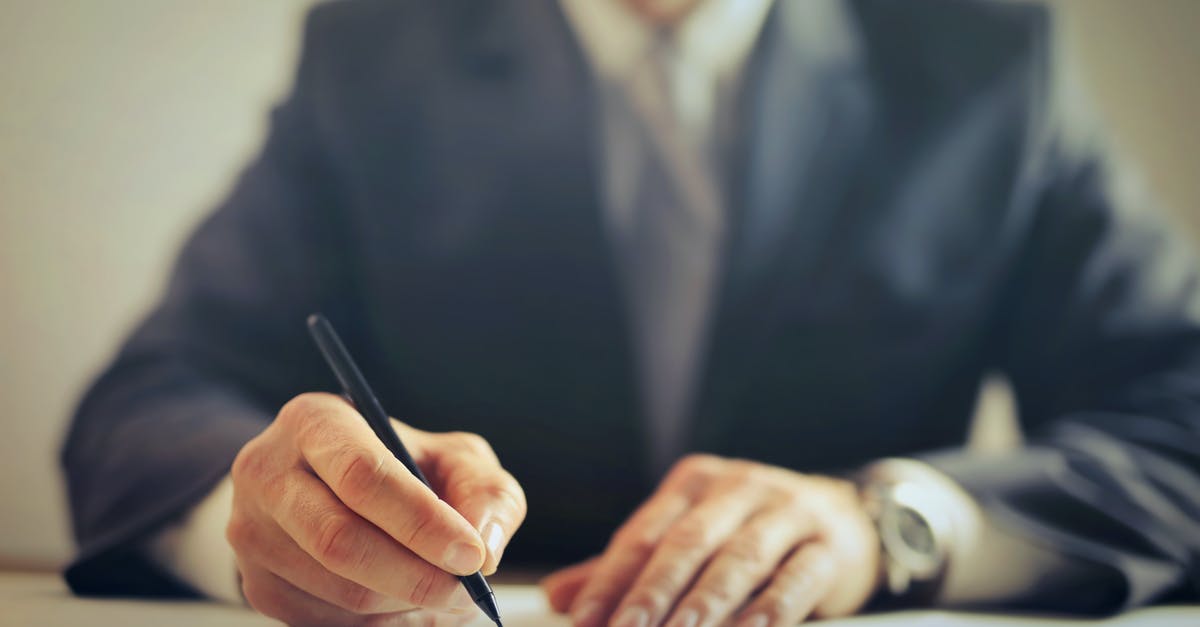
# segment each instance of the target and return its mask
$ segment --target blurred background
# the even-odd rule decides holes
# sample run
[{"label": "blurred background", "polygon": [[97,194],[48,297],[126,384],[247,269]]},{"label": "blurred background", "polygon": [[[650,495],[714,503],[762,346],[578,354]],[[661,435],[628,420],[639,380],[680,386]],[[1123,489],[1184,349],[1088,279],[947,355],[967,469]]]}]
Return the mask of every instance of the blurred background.
[{"label": "blurred background", "polygon": [[[261,143],[268,109],[288,86],[298,46],[299,25],[312,0],[175,0],[0,0],[0,568],[47,568],[63,564],[72,549],[57,458],[62,431],[83,388],[161,291],[174,254],[191,227],[227,190],[232,178]],[[1060,9],[1063,41],[1080,61],[1082,77],[1122,154],[1138,165],[1147,184],[1179,223],[1200,240],[1200,80],[1200,0],[1051,0]],[[996,401],[983,411],[1003,439],[1003,395],[984,395]]]}]

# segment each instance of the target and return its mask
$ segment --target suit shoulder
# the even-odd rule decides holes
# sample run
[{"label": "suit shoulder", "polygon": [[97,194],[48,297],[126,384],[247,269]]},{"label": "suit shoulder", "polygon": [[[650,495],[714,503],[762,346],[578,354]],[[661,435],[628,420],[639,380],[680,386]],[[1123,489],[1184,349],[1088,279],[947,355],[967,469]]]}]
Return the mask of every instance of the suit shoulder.
[{"label": "suit shoulder", "polygon": [[421,3],[403,2],[391,2],[384,0],[323,0],[315,5],[309,10],[307,20],[310,25],[320,29],[363,28],[373,24],[385,23],[399,20],[421,9]]},{"label": "suit shoulder", "polygon": [[302,37],[301,70],[316,85],[335,91],[372,85],[389,77],[396,80],[419,77],[429,70],[426,66],[440,59],[447,35],[439,3],[392,0],[333,0],[320,3],[310,10],[305,20]]},{"label": "suit shoulder", "polygon": [[857,0],[856,7],[866,44],[873,61],[884,70],[881,75],[926,82],[919,87],[947,95],[974,93],[992,81],[999,80],[1016,72],[1039,71],[1050,55],[1053,13],[1044,3],[1036,0],[908,0],[902,3],[883,0]]},{"label": "suit shoulder", "polygon": [[326,0],[310,9],[305,20],[304,35],[306,45],[316,42],[321,43],[332,40],[339,45],[349,42],[376,42],[394,37],[397,29],[421,17],[423,3],[401,2],[391,2],[384,0]]},{"label": "suit shoulder", "polygon": [[871,36],[885,40],[903,38],[908,46],[914,42],[908,37],[919,32],[923,44],[948,48],[960,52],[990,54],[1014,53],[1044,34],[1051,20],[1053,12],[1046,4],[1037,0],[908,0],[901,2],[886,0],[855,0],[854,5],[860,21]]}]

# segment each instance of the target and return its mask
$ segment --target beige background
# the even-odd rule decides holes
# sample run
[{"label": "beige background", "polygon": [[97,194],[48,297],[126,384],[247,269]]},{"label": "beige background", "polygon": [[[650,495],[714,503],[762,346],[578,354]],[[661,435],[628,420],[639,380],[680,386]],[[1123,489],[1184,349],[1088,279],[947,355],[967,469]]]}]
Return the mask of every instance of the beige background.
[{"label": "beige background", "polygon": [[[0,566],[54,566],[69,557],[70,543],[56,458],[63,426],[82,388],[161,289],[171,257],[190,226],[225,192],[231,178],[261,141],[266,110],[287,85],[296,49],[297,27],[309,0],[0,0],[0,555]],[[1079,51],[1087,83],[1124,151],[1140,163],[1151,186],[1193,232],[1200,232],[1200,126],[1195,117],[1200,105],[1200,0],[1062,0],[1068,42]]]}]

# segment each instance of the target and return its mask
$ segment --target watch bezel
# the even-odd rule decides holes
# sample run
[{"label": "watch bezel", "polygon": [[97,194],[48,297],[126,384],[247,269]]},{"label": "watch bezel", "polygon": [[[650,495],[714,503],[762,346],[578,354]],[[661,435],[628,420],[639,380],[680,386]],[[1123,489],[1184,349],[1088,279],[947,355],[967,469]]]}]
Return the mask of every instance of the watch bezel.
[{"label": "watch bezel", "polygon": [[[940,568],[942,560],[937,537],[927,518],[914,508],[899,503],[888,503],[882,513],[879,526],[880,538],[890,558],[902,564],[913,579],[925,579],[934,577]],[[924,533],[928,534],[933,548],[929,551],[915,547],[905,536],[905,525],[911,524],[910,520],[917,520],[924,528]]]},{"label": "watch bezel", "polygon": [[[877,528],[888,565],[889,579],[897,582],[928,581],[939,577],[946,566],[950,523],[942,511],[941,504],[926,486],[911,482],[900,482],[886,487],[883,491],[877,521]],[[914,546],[906,540],[903,531],[906,514],[919,521],[926,527],[932,543],[931,550],[927,551]]]}]

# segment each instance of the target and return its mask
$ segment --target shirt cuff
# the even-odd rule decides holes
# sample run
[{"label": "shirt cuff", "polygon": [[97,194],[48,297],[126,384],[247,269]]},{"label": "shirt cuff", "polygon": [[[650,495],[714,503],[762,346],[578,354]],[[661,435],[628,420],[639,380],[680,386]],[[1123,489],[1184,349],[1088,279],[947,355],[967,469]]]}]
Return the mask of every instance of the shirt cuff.
[{"label": "shirt cuff", "polygon": [[209,598],[235,604],[244,604],[240,589],[235,553],[225,538],[225,529],[232,511],[233,486],[228,474],[210,493],[178,522],[163,529],[147,544],[147,554],[154,563]]},{"label": "shirt cuff", "polygon": [[867,479],[891,482],[902,481],[918,485],[928,492],[928,506],[938,510],[921,514],[947,521],[950,532],[946,569],[941,586],[933,601],[939,606],[964,606],[997,604],[1027,596],[1038,581],[1048,575],[1068,569],[1071,563],[1066,557],[998,527],[987,517],[974,498],[949,476],[926,463],[912,459],[890,458],[870,464],[864,471]]}]

